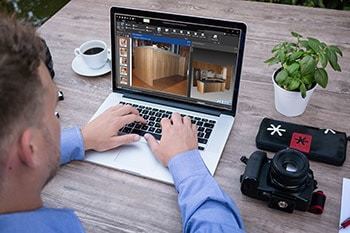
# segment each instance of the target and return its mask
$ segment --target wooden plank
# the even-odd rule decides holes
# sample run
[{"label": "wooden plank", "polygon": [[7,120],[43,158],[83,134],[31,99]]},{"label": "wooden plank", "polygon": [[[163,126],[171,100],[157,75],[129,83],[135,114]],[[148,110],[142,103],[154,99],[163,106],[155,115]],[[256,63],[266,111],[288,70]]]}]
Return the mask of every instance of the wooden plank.
[{"label": "wooden plank", "polygon": [[[58,107],[61,117],[62,126],[84,125],[111,91],[110,75],[94,78],[87,78],[76,75],[70,68],[74,55],[73,50],[86,40],[93,39],[101,39],[109,43],[109,8],[114,5],[134,7],[202,16],[244,21],[248,24],[247,45],[244,60],[237,118],[214,177],[235,201],[240,209],[248,232],[336,232],[339,218],[341,187],[341,178],[350,174],[350,163],[348,159],[341,168],[315,162],[310,162],[319,186],[328,196],[325,213],[321,216],[297,211],[291,214],[269,209],[266,203],[241,195],[239,177],[244,170],[244,165],[238,160],[242,155],[249,156],[255,149],[255,137],[261,120],[266,117],[319,127],[332,128],[350,133],[350,42],[350,12],[262,3],[226,0],[216,1],[169,1],[145,0],[111,1],[73,0],[40,28],[40,33],[46,40],[52,52],[56,71],[55,83],[64,91],[65,99]],[[177,194],[173,187],[164,184],[85,162],[74,162],[63,167],[45,189],[43,193],[45,204],[52,207],[67,207],[75,209],[87,232],[181,232],[181,220],[177,204]],[[327,90],[317,89],[306,111],[302,116],[294,118],[283,117],[275,111],[273,103],[273,88],[271,84],[271,75],[275,67],[269,67],[262,62],[270,55],[270,50],[276,42],[290,38],[289,33],[293,30],[338,45],[343,49],[344,56],[340,62],[343,69],[342,73],[330,72],[330,82]]]}]

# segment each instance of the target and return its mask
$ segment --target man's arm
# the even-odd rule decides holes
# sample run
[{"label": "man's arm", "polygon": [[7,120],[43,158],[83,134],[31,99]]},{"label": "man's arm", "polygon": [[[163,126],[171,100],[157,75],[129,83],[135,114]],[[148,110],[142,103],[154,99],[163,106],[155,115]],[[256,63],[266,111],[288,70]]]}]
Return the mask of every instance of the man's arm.
[{"label": "man's arm", "polygon": [[84,159],[84,155],[85,153],[84,148],[83,137],[79,128],[78,127],[75,127],[71,128],[67,128],[62,130],[61,133],[61,151],[60,164],[63,165],[73,160],[80,160]]},{"label": "man's arm", "polygon": [[177,192],[179,193],[178,200],[183,222],[183,232],[195,232],[199,231],[210,232],[228,232],[232,233],[237,232],[244,232],[244,226],[237,207],[231,199],[219,186],[207,169],[201,158],[198,150],[192,150],[178,155],[170,160],[168,166],[170,171],[173,176]]},{"label": "man's arm", "polygon": [[105,151],[119,146],[125,144],[140,140],[140,136],[135,134],[121,135],[117,135],[118,131],[127,124],[137,121],[145,124],[145,120],[141,117],[136,109],[129,105],[118,105],[108,109],[95,119],[89,123],[81,130],[77,127],[70,128],[62,130],[61,135],[61,155],[60,164],[62,165],[74,160],[80,160],[84,159],[85,151],[88,150]]},{"label": "man's arm", "polygon": [[180,114],[174,113],[171,120],[167,119],[162,119],[162,137],[159,143],[150,135],[146,133],[145,137],[151,149],[160,161],[166,166],[168,166],[173,177],[176,189],[179,193],[178,197],[178,201],[182,217],[184,232],[244,232],[244,226],[238,210],[236,206],[231,199],[219,186],[210,174],[202,160],[197,149],[197,131],[196,126],[191,124],[191,120],[187,117],[181,118]]}]

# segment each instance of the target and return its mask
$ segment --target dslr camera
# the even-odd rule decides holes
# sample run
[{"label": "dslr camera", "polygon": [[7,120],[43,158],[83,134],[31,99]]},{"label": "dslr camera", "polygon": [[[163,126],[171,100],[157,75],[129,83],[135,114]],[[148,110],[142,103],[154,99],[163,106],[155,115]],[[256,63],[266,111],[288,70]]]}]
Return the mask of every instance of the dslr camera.
[{"label": "dslr camera", "polygon": [[310,169],[308,160],[304,154],[296,150],[287,148],[276,153],[272,159],[267,158],[266,152],[257,151],[252,154],[249,159],[244,156],[240,160],[246,164],[245,172],[240,177],[242,193],[250,197],[262,200],[267,201],[270,208],[272,208],[292,213],[294,209],[304,211],[309,210],[314,190],[317,188],[317,182],[314,178],[312,170]]}]

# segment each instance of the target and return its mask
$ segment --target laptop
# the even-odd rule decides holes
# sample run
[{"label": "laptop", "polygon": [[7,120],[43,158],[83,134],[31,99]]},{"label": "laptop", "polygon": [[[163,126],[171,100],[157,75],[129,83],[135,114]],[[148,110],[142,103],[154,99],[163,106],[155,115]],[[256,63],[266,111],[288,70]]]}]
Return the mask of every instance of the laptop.
[{"label": "laptop", "polygon": [[[235,119],[246,32],[246,27],[245,23],[167,13],[117,7],[113,7],[110,12],[112,64],[112,84],[113,90],[94,115],[93,119],[112,106],[120,104],[129,104],[138,109],[140,113],[149,122],[146,124],[132,123],[122,128],[117,134],[137,133],[142,136],[147,132],[153,134],[159,141],[161,137],[161,130],[160,120],[165,117],[170,119],[172,112],[178,112],[183,116],[187,116],[191,118],[192,123],[198,126],[198,134],[199,150],[202,158],[210,173],[214,174]],[[173,183],[172,177],[168,170],[155,158],[143,137],[141,140],[103,153],[91,151],[87,153],[85,160],[94,163],[151,179],[168,183]]]}]

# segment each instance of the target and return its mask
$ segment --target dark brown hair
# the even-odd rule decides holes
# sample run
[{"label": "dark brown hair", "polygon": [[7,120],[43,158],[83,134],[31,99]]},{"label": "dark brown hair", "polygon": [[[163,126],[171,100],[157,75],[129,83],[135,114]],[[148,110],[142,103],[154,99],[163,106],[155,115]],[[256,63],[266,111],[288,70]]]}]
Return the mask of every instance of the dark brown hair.
[{"label": "dark brown hair", "polygon": [[2,15],[0,13],[0,153],[6,153],[6,141],[14,140],[16,136],[24,127],[34,125],[40,122],[42,107],[42,96],[44,90],[39,76],[38,69],[43,56],[42,54],[43,48],[42,42],[31,25],[18,21],[13,17]]}]

